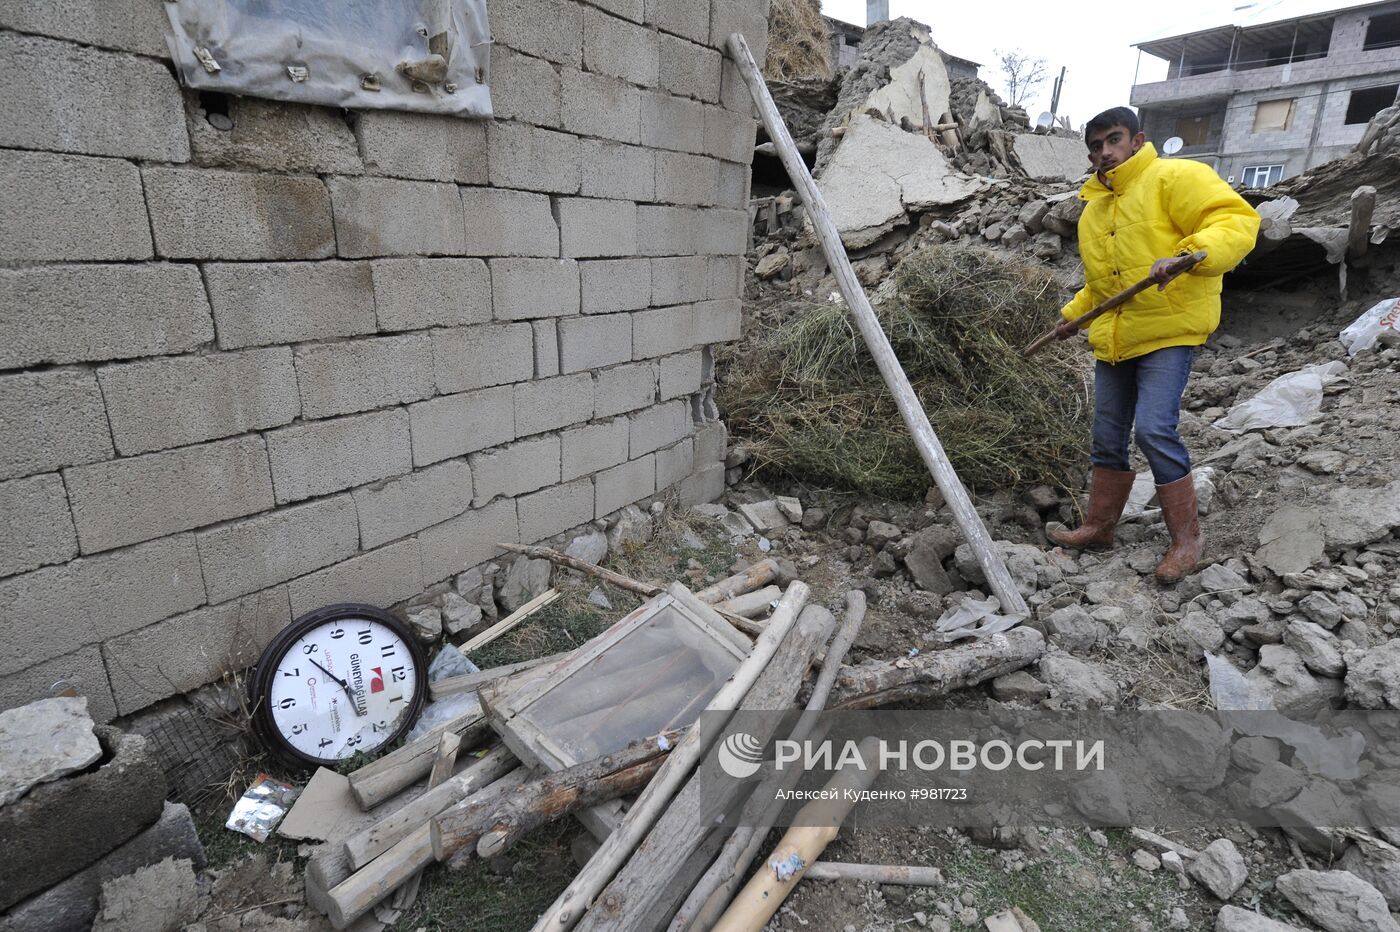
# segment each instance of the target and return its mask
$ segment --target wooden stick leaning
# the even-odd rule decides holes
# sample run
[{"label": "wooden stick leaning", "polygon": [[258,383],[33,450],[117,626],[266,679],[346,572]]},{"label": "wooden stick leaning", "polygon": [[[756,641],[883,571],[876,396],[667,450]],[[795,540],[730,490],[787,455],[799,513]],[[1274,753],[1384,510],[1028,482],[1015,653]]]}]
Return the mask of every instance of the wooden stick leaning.
[{"label": "wooden stick leaning", "polygon": [[650,597],[665,591],[663,587],[639,581],[548,547],[523,545],[497,542],[496,546],[502,549],[524,555],[531,559],[541,559],[594,576],[617,587],[646,597]]},{"label": "wooden stick leaning", "polygon": [[[632,853],[700,758],[704,755],[727,721],[727,715],[702,716],[627,812],[623,821],[533,927],[538,932],[571,929],[598,894]],[[801,582],[792,582],[768,624],[749,654],[707,706],[706,712],[729,712],[736,708],[773,656],[795,622],[809,595],[809,588]]]},{"label": "wooden stick leaning", "polygon": [[720,603],[767,585],[778,578],[780,571],[777,561],[772,558],[766,558],[696,593],[696,597],[701,601],[713,605]]},{"label": "wooden stick leaning", "polygon": [[517,610],[460,646],[461,652],[465,654],[477,649],[497,639],[522,623],[532,614],[550,604],[561,596],[559,590],[551,588],[518,608]]},{"label": "wooden stick leaning", "polygon": [[806,165],[799,154],[742,35],[731,34],[726,45],[750,91],[769,136],[775,143],[784,167],[798,189],[827,260],[856,325],[896,403],[922,457],[984,573],[1004,612],[1028,614],[1028,609],[1003,560],[947,456],[864,291],[855,274],[827,206]]}]

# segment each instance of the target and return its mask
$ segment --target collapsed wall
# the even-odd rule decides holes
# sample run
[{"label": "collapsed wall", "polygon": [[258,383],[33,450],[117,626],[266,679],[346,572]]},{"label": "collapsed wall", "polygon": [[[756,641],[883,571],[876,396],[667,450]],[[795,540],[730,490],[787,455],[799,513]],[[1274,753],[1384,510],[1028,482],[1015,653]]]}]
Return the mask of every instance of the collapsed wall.
[{"label": "collapsed wall", "polygon": [[353,112],[184,91],[175,83],[163,37],[164,11],[146,0],[85,0],[62,9],[8,4],[0,14],[0,74],[4,74],[0,257],[0,561],[0,709],[45,696],[57,680],[72,683],[104,722],[248,664],[268,638],[297,614],[337,600],[392,605],[496,554],[494,541],[534,542],[670,489],[689,502],[712,499],[723,490],[724,429],[712,404],[712,344],[737,338],[753,124],[747,90],[719,49],[736,29],[762,58],[767,4],[739,0],[491,1],[493,121],[385,111]]}]

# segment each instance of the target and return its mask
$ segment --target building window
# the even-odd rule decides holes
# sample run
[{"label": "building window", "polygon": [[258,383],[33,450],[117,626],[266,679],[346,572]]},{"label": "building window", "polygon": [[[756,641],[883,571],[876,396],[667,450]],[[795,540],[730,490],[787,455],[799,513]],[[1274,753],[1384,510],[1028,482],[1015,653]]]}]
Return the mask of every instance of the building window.
[{"label": "building window", "polygon": [[1175,128],[1175,135],[1180,137],[1186,146],[1207,145],[1209,140],[1211,121],[1209,115],[1177,117]]},{"label": "building window", "polygon": [[1345,118],[1345,125],[1365,124],[1382,109],[1395,103],[1400,92],[1400,83],[1374,87],[1357,89],[1351,92]]},{"label": "building window", "polygon": [[1257,104],[1252,129],[1253,133],[1283,131],[1292,129],[1296,106],[1296,99],[1282,99],[1280,100],[1262,101]]},{"label": "building window", "polygon": [[1363,48],[1365,50],[1376,50],[1400,47],[1400,13],[1390,13],[1371,17],[1369,21]]},{"label": "building window", "polygon": [[1281,179],[1284,166],[1280,164],[1268,165],[1246,166],[1242,173],[1242,182],[1247,187],[1265,187],[1276,183]]}]

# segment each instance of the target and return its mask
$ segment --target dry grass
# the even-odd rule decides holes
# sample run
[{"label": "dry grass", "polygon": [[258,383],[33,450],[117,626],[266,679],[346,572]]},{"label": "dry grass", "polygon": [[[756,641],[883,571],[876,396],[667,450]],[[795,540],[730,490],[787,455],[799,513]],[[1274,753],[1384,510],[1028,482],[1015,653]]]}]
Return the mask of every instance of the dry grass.
[{"label": "dry grass", "polygon": [[[930,247],[911,254],[896,270],[896,296],[875,310],[961,480],[976,491],[1047,482],[1059,484],[1082,464],[1087,448],[1090,397],[1081,355],[1064,345],[1051,346],[1029,361],[1020,358],[1019,349],[1058,320],[1059,296],[1047,271],[984,250],[955,247]],[[921,496],[931,481],[897,409],[843,304],[812,305],[746,342],[728,362],[720,399],[732,434],[749,447],[762,471],[818,485],[896,499]]]},{"label": "dry grass", "polygon": [[772,0],[770,8],[767,58],[764,69],[765,77],[774,80],[790,80],[807,78],[830,79],[833,75],[828,31],[817,0]]}]

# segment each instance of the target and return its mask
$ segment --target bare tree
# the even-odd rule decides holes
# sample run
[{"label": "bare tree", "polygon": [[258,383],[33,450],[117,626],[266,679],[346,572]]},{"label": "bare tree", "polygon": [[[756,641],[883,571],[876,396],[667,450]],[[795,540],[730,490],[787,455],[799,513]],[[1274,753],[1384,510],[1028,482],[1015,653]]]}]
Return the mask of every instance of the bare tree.
[{"label": "bare tree", "polygon": [[1047,75],[1047,64],[1044,58],[1032,58],[1020,49],[1006,51],[994,50],[999,60],[1006,83],[1009,105],[1022,107],[1028,98],[1044,81]]}]

